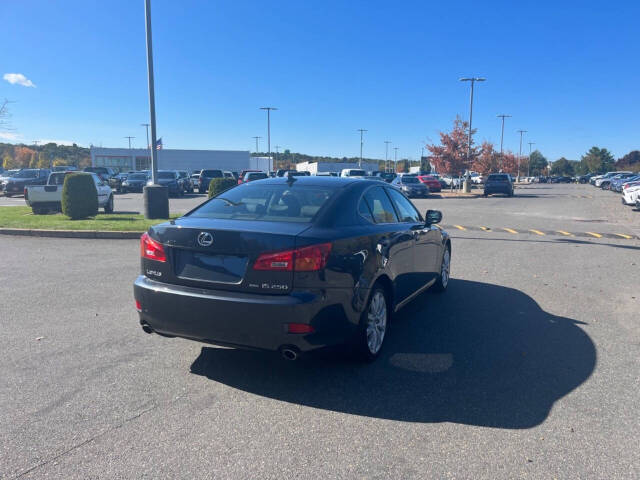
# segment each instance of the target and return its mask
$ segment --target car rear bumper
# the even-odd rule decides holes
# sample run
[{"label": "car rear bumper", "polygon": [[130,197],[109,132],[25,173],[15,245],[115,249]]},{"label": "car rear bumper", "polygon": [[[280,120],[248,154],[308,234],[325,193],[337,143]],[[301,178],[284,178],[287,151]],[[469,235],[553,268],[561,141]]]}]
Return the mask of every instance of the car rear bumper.
[{"label": "car rear bumper", "polygon": [[[351,293],[346,289],[330,289],[300,292],[292,292],[288,295],[264,295],[201,289],[157,282],[141,275],[134,281],[134,297],[141,304],[140,323],[148,326],[157,333],[210,343],[241,348],[276,351],[284,346],[294,347],[301,352],[308,352],[322,347],[344,343],[357,330],[360,314],[352,310]],[[290,334],[286,332],[286,323],[307,324],[313,326],[315,332],[307,334]]]}]

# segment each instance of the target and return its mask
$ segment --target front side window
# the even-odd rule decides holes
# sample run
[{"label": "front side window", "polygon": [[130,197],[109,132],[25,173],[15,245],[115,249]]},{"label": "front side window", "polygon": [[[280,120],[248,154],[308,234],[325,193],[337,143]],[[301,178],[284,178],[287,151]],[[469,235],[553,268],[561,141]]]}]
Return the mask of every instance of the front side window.
[{"label": "front side window", "polygon": [[388,189],[387,191],[393,202],[399,214],[401,222],[412,223],[419,223],[421,220],[420,216],[418,212],[410,201],[406,197],[396,190]]},{"label": "front side window", "polygon": [[396,223],[398,220],[394,209],[389,198],[382,187],[373,187],[366,192],[364,196],[371,210],[375,223]]}]

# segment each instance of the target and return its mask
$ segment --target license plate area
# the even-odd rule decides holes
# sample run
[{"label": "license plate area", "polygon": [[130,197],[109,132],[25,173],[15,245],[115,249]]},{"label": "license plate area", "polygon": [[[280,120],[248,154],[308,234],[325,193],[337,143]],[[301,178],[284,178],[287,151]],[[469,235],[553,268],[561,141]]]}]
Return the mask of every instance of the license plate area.
[{"label": "license plate area", "polygon": [[180,279],[223,284],[230,284],[237,285],[242,283],[248,264],[248,257],[236,255],[208,254],[186,250],[177,250],[175,253],[175,274]]}]

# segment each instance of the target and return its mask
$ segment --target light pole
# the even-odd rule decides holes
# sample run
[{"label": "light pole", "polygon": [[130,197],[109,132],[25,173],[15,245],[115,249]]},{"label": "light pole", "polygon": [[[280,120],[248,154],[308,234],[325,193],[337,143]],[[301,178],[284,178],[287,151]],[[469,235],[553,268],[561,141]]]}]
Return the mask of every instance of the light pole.
[{"label": "light pole", "polygon": [[253,139],[255,139],[256,145],[256,154],[258,153],[259,149],[259,139],[263,138],[259,136],[254,136]]},{"label": "light pole", "polygon": [[128,140],[128,147],[130,151],[131,148],[131,139],[136,138],[135,136],[126,136],[122,138],[127,138]]},{"label": "light pole", "polygon": [[157,184],[157,172],[156,127],[155,104],[153,64],[152,40],[151,19],[151,11],[150,0],[145,0],[145,20],[148,84],[151,134],[151,160],[152,182],[152,186],[145,186],[143,190],[144,202],[144,210],[145,218],[169,218],[169,213],[168,188]]},{"label": "light pole", "polygon": [[528,163],[528,178],[530,175],[530,161],[532,146],[536,142],[528,142],[529,146],[529,150],[530,150],[529,154]]},{"label": "light pole", "polygon": [[518,161],[517,166],[518,170],[517,175],[517,181],[519,181],[520,167],[520,159],[522,155],[522,144],[523,134],[528,132],[525,130],[519,130],[516,132],[520,133],[520,143]]},{"label": "light pole", "polygon": [[397,152],[399,147],[394,147],[394,173],[398,172],[397,171]]},{"label": "light pole", "polygon": [[362,164],[363,154],[363,133],[369,131],[365,129],[358,129],[357,131],[361,132],[360,133],[360,156],[359,165],[358,165],[361,169]]},{"label": "light pole", "polygon": [[474,91],[474,86],[475,82],[482,82],[487,80],[481,77],[470,77],[468,78],[461,78],[460,81],[465,82],[471,82],[470,99],[469,131],[468,136],[467,168],[467,170],[465,178],[464,191],[468,193],[470,191],[468,183],[469,174],[468,172],[471,165],[471,148],[472,126],[473,101]]},{"label": "light pole", "polygon": [[270,136],[270,111],[274,110],[278,110],[277,109],[276,107],[260,107],[261,110],[265,110],[267,111],[268,135],[268,154],[269,158],[271,157]]},{"label": "light pole", "polygon": [[502,119],[501,137],[500,150],[500,166],[502,170],[503,156],[503,144],[504,130],[505,118],[511,118],[511,115],[503,114],[499,114],[501,115],[497,115],[497,117]]},{"label": "light pole", "polygon": [[388,172],[390,169],[390,167],[388,157],[388,145],[393,142],[389,141],[384,141],[385,145],[385,168]]}]

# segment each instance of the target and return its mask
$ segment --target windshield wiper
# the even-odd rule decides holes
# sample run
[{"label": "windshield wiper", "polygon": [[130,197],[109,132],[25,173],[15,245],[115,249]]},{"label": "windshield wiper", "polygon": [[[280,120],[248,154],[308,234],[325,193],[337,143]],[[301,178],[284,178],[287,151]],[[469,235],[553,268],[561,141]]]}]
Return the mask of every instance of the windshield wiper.
[{"label": "windshield wiper", "polygon": [[238,206],[243,205],[243,202],[234,202],[226,198],[222,197],[214,197],[227,203],[228,205],[233,206]]}]

